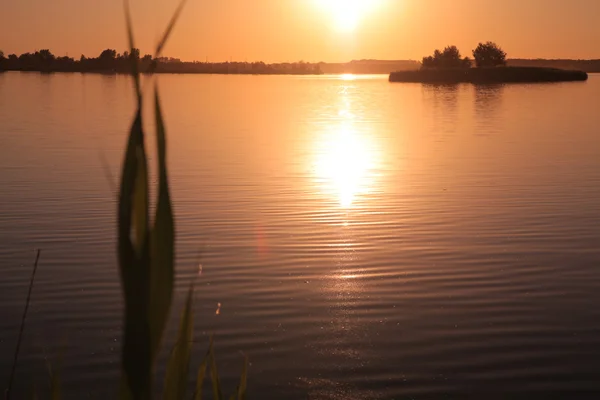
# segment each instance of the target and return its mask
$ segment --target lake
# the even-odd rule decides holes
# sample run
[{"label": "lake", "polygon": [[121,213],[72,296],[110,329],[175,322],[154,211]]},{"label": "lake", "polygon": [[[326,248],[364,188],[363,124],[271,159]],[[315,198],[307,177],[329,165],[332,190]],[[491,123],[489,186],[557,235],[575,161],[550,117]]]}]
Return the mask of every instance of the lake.
[{"label": "lake", "polygon": [[[177,229],[177,293],[158,372],[160,386],[168,349],[172,346],[188,285],[196,278],[193,375],[207,349],[209,336],[214,333],[217,358],[225,386],[232,392],[242,369],[243,354],[249,355],[249,399],[386,399],[448,397],[572,396],[600,390],[600,77],[592,74],[587,82],[502,86],[390,84],[385,76],[258,76],[162,75],[158,77],[168,134],[168,158]],[[118,388],[122,303],[115,249],[116,184],[134,104],[131,81],[124,75],[0,73],[0,306],[0,386],[7,382],[36,249],[41,249],[41,259],[33,290],[16,377],[17,393],[48,392],[48,365],[60,371],[65,398],[113,398]],[[151,168],[155,174],[154,130],[149,106],[146,116]],[[148,94],[152,83],[143,82]]]}]

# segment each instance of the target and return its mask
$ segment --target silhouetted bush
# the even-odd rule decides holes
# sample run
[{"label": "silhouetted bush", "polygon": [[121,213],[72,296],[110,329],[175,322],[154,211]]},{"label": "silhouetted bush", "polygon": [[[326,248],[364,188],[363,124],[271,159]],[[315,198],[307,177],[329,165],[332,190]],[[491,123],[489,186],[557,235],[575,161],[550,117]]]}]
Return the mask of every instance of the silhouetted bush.
[{"label": "silhouetted bush", "polygon": [[456,46],[448,46],[442,51],[435,49],[433,56],[424,57],[422,61],[422,68],[471,68],[471,61],[468,57],[462,58],[460,52]]},{"label": "silhouetted bush", "polygon": [[502,48],[493,42],[489,41],[485,43],[479,43],[476,49],[473,50],[473,55],[477,67],[489,67],[502,66],[506,65],[506,52],[503,51]]}]

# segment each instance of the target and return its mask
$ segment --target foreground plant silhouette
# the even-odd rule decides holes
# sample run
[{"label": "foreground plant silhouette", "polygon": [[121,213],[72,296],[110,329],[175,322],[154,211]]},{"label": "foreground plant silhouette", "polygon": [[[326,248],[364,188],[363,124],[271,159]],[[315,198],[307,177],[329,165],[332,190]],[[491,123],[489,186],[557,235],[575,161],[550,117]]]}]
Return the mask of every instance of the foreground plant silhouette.
[{"label": "foreground plant silhouette", "polygon": [[[142,94],[138,62],[135,51],[128,0],[125,0],[125,11],[130,51],[129,59],[137,106],[127,142],[122,169],[118,203],[117,225],[119,270],[125,305],[121,362],[121,375],[118,398],[124,400],[148,400],[154,397],[154,372],[157,356],[160,350],[162,337],[171,306],[173,294],[175,253],[175,222],[171,203],[166,155],[166,132],[162,115],[157,84],[154,91],[154,106],[158,159],[158,195],[153,222],[149,217],[149,194],[147,160],[145,148],[145,137],[142,121]],[[192,282],[182,314],[177,339],[168,361],[164,382],[163,399],[184,399],[188,382],[193,334],[193,317],[192,310],[193,286]],[[213,400],[224,400],[221,387],[211,338],[208,350],[199,367],[193,399],[201,400],[203,384],[207,373],[211,376]],[[38,251],[30,283],[8,386],[5,397],[10,400],[13,379],[34,279],[39,257]],[[182,0],[176,10],[155,50],[155,58],[158,58],[187,0]],[[245,399],[248,361],[246,357],[240,381],[235,393],[229,399]],[[61,398],[59,375],[49,368],[51,380],[51,399],[56,400]]]},{"label": "foreground plant silhouette", "polygon": [[[122,168],[118,207],[118,259],[125,304],[125,314],[121,363],[122,373],[119,392],[120,399],[146,400],[153,397],[154,369],[173,295],[175,248],[175,225],[170,195],[166,156],[166,134],[157,87],[155,84],[154,106],[158,159],[158,195],[153,223],[149,217],[149,201],[148,172],[142,120],[142,95],[137,58],[130,51],[131,72],[137,103],[137,107],[129,135]],[[164,385],[164,399],[184,399],[187,386],[193,331],[192,301],[193,283],[189,290],[181,319],[176,343],[168,362]],[[213,385],[213,397],[218,400],[223,399],[211,340],[209,349],[199,369],[195,399],[200,399],[202,395],[202,385],[208,367]],[[182,0],[172,18],[156,48],[155,58],[159,57],[186,0]],[[126,0],[125,10],[130,50],[135,49],[128,3]],[[247,360],[238,389],[233,398],[241,399],[245,397]]]}]

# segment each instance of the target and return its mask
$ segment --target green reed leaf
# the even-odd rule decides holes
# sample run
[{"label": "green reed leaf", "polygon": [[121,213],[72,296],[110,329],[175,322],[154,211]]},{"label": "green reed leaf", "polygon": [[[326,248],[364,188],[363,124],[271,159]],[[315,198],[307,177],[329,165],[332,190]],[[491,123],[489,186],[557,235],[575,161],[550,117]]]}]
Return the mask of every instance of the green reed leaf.
[{"label": "green reed leaf", "polygon": [[150,257],[149,253],[148,214],[148,189],[147,166],[142,125],[141,108],[138,107],[130,132],[123,165],[118,210],[118,242],[119,264],[125,303],[124,337],[122,351],[122,367],[124,376],[121,393],[129,393],[132,399],[148,399],[151,392],[151,375],[152,363],[148,317]]},{"label": "green reed leaf", "polygon": [[[148,235],[148,174],[146,157],[143,142],[136,147],[136,160],[137,164],[136,173],[137,171],[135,182],[133,197],[133,225],[136,240],[135,247],[139,255],[146,250]],[[143,139],[143,133],[141,135]]]},{"label": "green reed leaf", "polygon": [[172,300],[174,276],[175,242],[175,233],[174,220],[170,197],[166,161],[166,133],[159,100],[158,87],[155,91],[155,109],[159,180],[158,197],[153,228],[150,241],[151,245],[150,298],[150,310],[149,318],[151,326],[152,352],[154,359],[158,352],[162,336],[168,317]]},{"label": "green reed leaf", "polygon": [[[134,282],[139,278],[139,274],[147,273],[147,268],[143,264],[147,263],[148,253],[148,187],[147,164],[144,146],[144,136],[142,125],[141,109],[138,109],[131,128],[123,164],[118,209],[118,232],[120,264],[126,298],[126,303],[130,295],[140,295],[136,292],[133,292],[130,288],[138,285]],[[133,230],[135,241],[133,244],[130,238]]]},{"label": "green reed leaf", "polygon": [[129,136],[122,168],[118,210],[118,245],[121,277],[127,303],[127,294],[132,292],[132,288],[135,280],[135,266],[138,262],[138,258],[136,255],[136,247],[141,250],[139,243],[133,244],[131,240],[131,233],[133,226],[133,214],[135,201],[136,181],[139,175],[138,170],[138,149],[140,142],[140,136],[143,135],[141,121],[141,111],[139,108],[132,124]]},{"label": "green reed leaf", "polygon": [[192,312],[193,286],[189,291],[185,306],[181,318],[177,341],[168,363],[166,373],[165,381],[164,398],[181,400],[185,395],[187,384],[193,334],[193,316]]}]

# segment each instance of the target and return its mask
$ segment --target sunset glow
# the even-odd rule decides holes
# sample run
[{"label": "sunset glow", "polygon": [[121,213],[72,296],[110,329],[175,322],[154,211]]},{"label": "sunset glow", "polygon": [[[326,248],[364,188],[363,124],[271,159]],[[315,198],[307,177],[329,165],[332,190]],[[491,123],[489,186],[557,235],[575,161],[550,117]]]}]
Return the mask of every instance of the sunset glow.
[{"label": "sunset glow", "polygon": [[[225,1],[188,1],[163,55],[187,61],[262,61],[267,62],[304,61],[344,62],[363,59],[394,60],[418,60],[445,45],[456,45],[464,55],[470,55],[479,41],[491,40],[501,45],[509,54],[509,58],[596,59],[600,57],[595,41],[600,35],[600,25],[596,22],[600,11],[600,1],[578,0],[555,2],[550,7],[547,0],[507,1],[475,0],[433,1],[403,0],[229,0]],[[26,1],[4,1],[0,9],[5,17],[0,25],[0,38],[7,38],[0,45],[5,55],[33,52],[37,49],[50,49],[54,55],[74,57],[96,57],[107,47],[123,54],[127,47],[122,1],[59,1],[30,0]],[[180,0],[145,1],[130,0],[137,46],[143,54],[152,52],[160,35]]]},{"label": "sunset glow", "polygon": [[[214,398],[283,399],[590,398],[600,391],[600,290],[600,184],[600,0],[0,0],[0,275],[0,371],[5,377],[2,400],[18,400],[32,396],[137,400],[197,398],[212,391]],[[58,364],[60,376],[42,364]]]},{"label": "sunset glow", "polygon": [[341,32],[351,32],[355,30],[359,24],[362,18],[380,4],[382,0],[316,0],[317,3],[330,14],[332,19],[334,28]]}]

